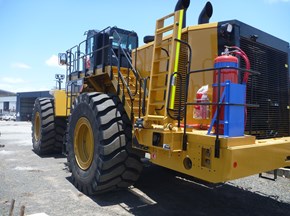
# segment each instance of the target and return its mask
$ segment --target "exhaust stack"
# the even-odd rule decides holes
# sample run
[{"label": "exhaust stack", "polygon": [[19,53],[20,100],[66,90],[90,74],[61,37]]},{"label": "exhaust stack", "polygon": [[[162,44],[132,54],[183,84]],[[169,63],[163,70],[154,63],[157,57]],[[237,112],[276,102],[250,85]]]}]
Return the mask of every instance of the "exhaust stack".
[{"label": "exhaust stack", "polygon": [[184,9],[183,23],[182,28],[186,27],[186,11],[190,4],[190,0],[179,0],[176,5],[175,7],[175,11],[174,9],[175,13],[176,11]]},{"label": "exhaust stack", "polygon": [[[176,12],[176,11],[184,9],[183,20],[182,28],[185,28],[186,26],[186,11],[190,4],[190,0],[179,0],[176,5],[175,8],[174,12]],[[148,35],[143,38],[143,42],[146,43],[146,44],[151,42],[154,41],[155,37],[156,36],[150,35]]]},{"label": "exhaust stack", "polygon": [[199,16],[198,20],[198,24],[210,23],[209,22],[209,21],[213,13],[213,8],[211,3],[209,2],[208,1],[202,10]]}]

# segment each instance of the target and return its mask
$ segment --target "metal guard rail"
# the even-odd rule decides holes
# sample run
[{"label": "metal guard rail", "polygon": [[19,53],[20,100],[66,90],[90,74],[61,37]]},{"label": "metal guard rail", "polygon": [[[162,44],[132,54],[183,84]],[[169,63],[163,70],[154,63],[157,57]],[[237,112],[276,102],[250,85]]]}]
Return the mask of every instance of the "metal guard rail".
[{"label": "metal guard rail", "polygon": [[[234,69],[238,71],[238,73],[243,72],[247,72],[251,74],[249,75],[260,75],[260,73],[256,71],[243,69],[242,68],[234,67],[222,67],[218,68],[211,68],[203,69],[199,70],[189,71],[186,76],[186,82],[185,91],[186,93],[184,111],[184,136],[185,140],[183,140],[183,150],[186,150],[186,141],[187,143],[186,136],[186,107],[189,105],[217,105],[217,122],[216,120],[217,130],[215,142],[215,158],[219,158],[220,154],[220,150],[219,129],[219,124],[220,110],[222,105],[228,106],[231,105],[235,105],[240,106],[240,104],[219,103],[196,103],[188,102],[188,93],[187,95],[188,89],[188,84],[189,78],[191,74],[209,71],[213,71],[218,70],[218,76],[217,87],[218,89],[217,98],[220,98],[221,90],[221,70],[226,69]],[[244,106],[253,107],[258,107],[258,105],[250,104],[244,104]]]}]

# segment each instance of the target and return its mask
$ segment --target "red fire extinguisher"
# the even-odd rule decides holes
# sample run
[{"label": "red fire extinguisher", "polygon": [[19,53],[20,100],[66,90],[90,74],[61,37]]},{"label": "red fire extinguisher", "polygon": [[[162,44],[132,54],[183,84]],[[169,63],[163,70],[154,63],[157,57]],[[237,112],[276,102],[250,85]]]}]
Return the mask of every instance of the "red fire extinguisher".
[{"label": "red fire extinguisher", "polygon": [[[216,57],[214,61],[214,68],[217,68],[214,72],[213,83],[214,81],[213,94],[213,103],[224,102],[219,100],[218,97],[218,75],[220,72],[220,81],[221,85],[227,81],[229,81],[232,83],[238,83],[238,70],[233,68],[238,68],[238,58],[229,54],[230,53],[226,52],[220,56]],[[219,115],[219,120],[222,121],[224,120],[224,105],[221,105]],[[220,124],[218,128],[219,128],[219,134],[224,134],[224,125]],[[212,108],[212,116],[213,118],[217,109],[217,105],[213,105]],[[220,97],[221,97],[225,87],[221,87],[220,90]],[[215,133],[217,133],[217,124],[214,124]],[[223,67],[234,67],[232,68],[226,68]],[[224,68],[225,69],[218,69],[220,68]]]},{"label": "red fire extinguisher", "polygon": [[[243,50],[236,46],[231,46],[233,47],[227,47],[225,51],[222,55],[217,57],[214,62],[214,67],[216,68],[213,79],[214,80],[213,97],[213,103],[223,102],[219,100],[218,99],[218,73],[220,70],[220,82],[221,84],[227,82],[225,81],[229,81],[232,83],[238,83],[239,76],[238,75],[238,70],[234,68],[238,68],[238,59],[235,55],[242,57],[244,61],[246,66],[246,70],[251,70],[250,69],[250,62],[246,54]],[[219,118],[220,122],[224,120],[224,106],[223,104],[220,108]],[[249,75],[249,71],[246,71],[242,80],[242,83],[245,84],[248,82]],[[223,124],[219,124],[219,134],[224,134],[224,129]],[[214,117],[217,107],[217,105],[213,105],[212,108],[212,117]],[[223,90],[224,92],[224,87],[220,87],[220,98],[222,95]],[[246,125],[247,112],[246,107],[245,110],[245,123]],[[217,133],[217,125],[215,124],[214,123],[215,133]],[[226,68],[223,67],[233,67],[231,68]],[[218,69],[220,68],[224,68],[225,69]]]}]

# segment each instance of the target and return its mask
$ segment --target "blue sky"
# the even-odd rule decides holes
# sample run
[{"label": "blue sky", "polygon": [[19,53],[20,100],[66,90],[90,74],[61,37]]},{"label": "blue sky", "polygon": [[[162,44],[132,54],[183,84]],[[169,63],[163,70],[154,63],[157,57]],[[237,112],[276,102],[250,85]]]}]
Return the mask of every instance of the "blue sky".
[{"label": "blue sky", "polygon": [[[64,52],[69,48],[85,39],[83,33],[89,29],[102,29],[108,26],[116,26],[137,32],[139,36],[139,43],[142,43],[143,36],[154,33],[155,25],[155,20],[171,13],[175,6],[177,0],[121,0],[123,1],[111,0],[102,1],[94,0],[0,0],[0,89],[15,92],[49,90],[55,87],[55,73],[65,74],[65,69],[57,65],[57,56],[59,52]],[[271,34],[290,43],[290,0],[212,0],[214,11],[210,22],[215,22],[234,19],[237,19]],[[206,1],[204,0],[192,0],[187,16],[187,25],[196,25],[198,16]]]}]

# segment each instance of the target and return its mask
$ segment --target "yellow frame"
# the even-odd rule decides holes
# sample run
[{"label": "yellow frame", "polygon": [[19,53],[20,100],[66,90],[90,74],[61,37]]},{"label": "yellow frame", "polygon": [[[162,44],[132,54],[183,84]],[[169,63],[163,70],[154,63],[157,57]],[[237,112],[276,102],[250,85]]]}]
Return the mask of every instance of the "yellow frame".
[{"label": "yellow frame", "polygon": [[[156,121],[149,125],[144,125],[145,128],[134,129],[134,135],[137,139],[140,145],[134,147],[150,153],[150,161],[155,164],[213,183],[217,183],[239,178],[283,167],[290,166],[290,137],[276,139],[256,140],[254,136],[246,136],[227,138],[220,135],[220,158],[214,157],[215,145],[215,136],[210,135],[206,135],[206,131],[190,129],[187,129],[187,137],[186,150],[182,149],[184,128],[176,128],[176,120],[170,124],[161,125]],[[188,42],[194,49],[192,59],[191,70],[195,70],[209,68],[213,67],[214,60],[218,53],[218,46],[217,23],[210,23],[201,25],[184,28],[181,33],[188,33]],[[137,54],[138,56],[137,63],[137,68],[139,65],[140,72],[145,78],[150,70],[147,65],[151,63],[150,55],[154,52],[153,43],[150,43],[138,48]],[[195,98],[197,90],[203,85],[208,84],[211,88],[213,75],[211,71],[204,74],[194,74],[189,81],[189,98]],[[187,112],[188,124],[208,125],[211,119],[192,119],[193,107],[189,106]],[[158,144],[154,143],[154,135],[159,133],[161,142]],[[162,41],[166,41],[171,36],[165,36]],[[165,120],[169,116],[164,116]]]},{"label": "yellow frame", "polygon": [[53,92],[54,98],[55,112],[55,116],[64,117],[68,116],[71,113],[67,113],[68,109],[67,105],[70,105],[70,103],[67,103],[67,99],[66,92],[63,90],[56,90]]},{"label": "yellow frame", "polygon": [[[193,130],[192,132],[187,132],[187,151],[182,151],[183,131],[170,130],[164,131],[153,129],[144,130],[141,134],[135,129],[136,137],[151,156],[150,161],[155,164],[192,176],[214,183],[218,183],[243,177],[283,167],[290,166],[290,137],[282,138],[259,140],[255,140],[255,136],[246,136],[230,138],[221,136],[220,141],[221,145],[219,158],[214,158],[215,140],[215,136],[206,135],[204,131]],[[153,146],[153,135],[158,132],[162,135],[162,139],[164,146]],[[189,170],[184,163],[185,160],[190,160],[192,165]]]}]

